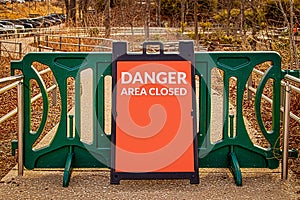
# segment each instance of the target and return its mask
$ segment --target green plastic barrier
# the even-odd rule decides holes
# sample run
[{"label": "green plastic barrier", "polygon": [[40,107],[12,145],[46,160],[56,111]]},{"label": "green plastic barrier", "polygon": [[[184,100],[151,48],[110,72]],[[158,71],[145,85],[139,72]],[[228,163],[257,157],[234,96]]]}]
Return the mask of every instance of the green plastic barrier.
[{"label": "green plastic barrier", "polygon": [[[278,153],[279,146],[280,120],[280,82],[283,76],[281,72],[281,58],[276,52],[231,52],[229,53],[200,53],[196,54],[196,68],[197,74],[201,77],[200,90],[200,118],[199,122],[200,132],[198,137],[199,145],[199,163],[200,167],[211,167],[220,168],[229,167],[234,175],[237,185],[242,185],[242,177],[240,168],[267,168],[274,169],[279,166],[279,161],[274,154]],[[246,129],[242,111],[243,96],[247,81],[254,67],[267,61],[271,61],[272,65],[267,71],[261,81],[257,89],[257,93],[255,97],[255,112],[257,117],[257,121],[264,136],[270,144],[270,149],[265,149],[254,145],[251,140]],[[211,87],[207,87],[211,85],[211,70],[215,67],[224,71],[223,77],[224,93],[223,97],[224,105],[223,115],[224,123],[222,141],[215,144],[210,143],[210,135],[209,126],[213,124],[213,119],[210,118],[211,106]],[[268,132],[263,124],[260,109],[262,94],[263,89],[268,79],[273,79],[273,92],[272,117],[273,121],[272,126],[272,131]],[[229,113],[229,79],[234,76],[237,80],[236,107],[236,122],[235,127],[236,137],[230,137],[230,128],[228,124],[232,124],[233,120],[229,123],[230,116]]]},{"label": "green plastic barrier", "polygon": [[[24,131],[23,135],[24,151],[24,165],[27,169],[42,168],[65,168],[63,185],[68,187],[72,168],[109,168],[111,160],[111,151],[110,135],[104,134],[104,78],[111,75],[112,53],[74,53],[48,52],[46,53],[29,53],[20,61],[11,62],[12,75],[16,69],[21,70],[24,76]],[[279,159],[275,156],[279,153],[280,115],[280,82],[286,72],[281,71],[281,57],[275,52],[195,52],[196,75],[200,76],[199,119],[198,145],[199,153],[199,167],[230,168],[235,178],[237,185],[242,185],[242,177],[240,168],[268,168],[273,169],[279,167]],[[266,72],[258,86],[255,98],[255,110],[259,126],[264,136],[270,144],[270,148],[265,149],[253,144],[246,129],[242,110],[243,96],[247,81],[254,67],[266,61],[271,61],[272,65]],[[61,118],[55,136],[49,146],[36,150],[32,148],[42,132],[47,120],[49,108],[49,98],[43,81],[37,71],[32,65],[33,62],[38,62],[48,66],[51,70],[56,79],[61,99]],[[93,73],[93,101],[95,113],[91,119],[94,131],[92,143],[85,143],[80,140],[80,86],[80,78],[77,74],[86,69],[91,69]],[[215,144],[210,141],[210,127],[215,122],[211,117],[211,71],[214,67],[223,70],[224,106],[223,115],[224,123],[222,140]],[[36,132],[31,132],[31,119],[30,80],[36,80],[41,90],[43,101],[43,111],[40,126]],[[269,79],[273,79],[272,131],[267,131],[263,124],[260,109],[260,103],[264,86]],[[67,80],[70,76],[75,79],[75,97],[76,101],[75,116],[68,116],[67,103]],[[236,107],[236,115],[229,117],[229,81],[234,76],[237,80]],[[236,135],[231,138],[234,127]],[[237,121],[233,127],[233,116]],[[68,130],[74,134],[68,136]],[[75,130],[72,123],[76,124]]]}]

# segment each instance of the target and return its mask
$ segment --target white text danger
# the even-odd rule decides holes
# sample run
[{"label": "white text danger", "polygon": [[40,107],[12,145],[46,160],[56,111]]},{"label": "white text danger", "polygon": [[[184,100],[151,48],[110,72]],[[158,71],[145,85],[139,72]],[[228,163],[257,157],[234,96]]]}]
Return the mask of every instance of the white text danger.
[{"label": "white text danger", "polygon": [[187,84],[187,82],[186,77],[187,77],[186,73],[182,72],[136,72],[132,74],[133,73],[127,72],[121,72],[121,84]]}]

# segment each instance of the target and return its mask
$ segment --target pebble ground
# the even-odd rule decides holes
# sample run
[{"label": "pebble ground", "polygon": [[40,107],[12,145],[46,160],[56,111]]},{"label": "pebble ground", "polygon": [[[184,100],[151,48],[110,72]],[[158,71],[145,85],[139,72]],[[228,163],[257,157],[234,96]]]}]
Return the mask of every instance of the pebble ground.
[{"label": "pebble ground", "polygon": [[0,199],[6,200],[13,199],[78,199],[82,200],[89,199],[214,199],[219,200],[230,199],[250,199],[267,200],[276,199],[300,200],[300,187],[299,180],[291,175],[287,181],[280,180],[280,174],[279,170],[254,169],[247,169],[243,170],[243,186],[239,187],[235,185],[234,179],[228,169],[200,169],[200,185],[191,185],[188,180],[136,180],[134,181],[122,180],[119,185],[110,185],[109,170],[74,170],[71,179],[69,187],[66,188],[62,187],[63,170],[35,170],[31,171],[25,170],[24,177],[18,177],[16,167],[8,175],[1,180],[0,185]]}]

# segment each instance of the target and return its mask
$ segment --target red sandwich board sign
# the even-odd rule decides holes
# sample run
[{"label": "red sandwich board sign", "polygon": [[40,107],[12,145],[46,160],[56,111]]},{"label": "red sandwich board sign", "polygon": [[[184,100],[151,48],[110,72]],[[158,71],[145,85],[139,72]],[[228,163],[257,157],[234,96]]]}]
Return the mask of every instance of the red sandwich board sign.
[{"label": "red sandwich board sign", "polygon": [[111,182],[118,184],[121,179],[178,179],[180,178],[189,179],[191,183],[199,183],[198,173],[197,142],[195,130],[194,85],[194,68],[191,60],[187,60],[176,54],[163,54],[162,49],[160,54],[150,55],[146,54],[146,47],[150,43],[144,44],[144,51],[142,55],[131,55],[126,53],[118,56],[113,64],[113,80],[114,84],[113,97],[113,112],[112,153]]}]

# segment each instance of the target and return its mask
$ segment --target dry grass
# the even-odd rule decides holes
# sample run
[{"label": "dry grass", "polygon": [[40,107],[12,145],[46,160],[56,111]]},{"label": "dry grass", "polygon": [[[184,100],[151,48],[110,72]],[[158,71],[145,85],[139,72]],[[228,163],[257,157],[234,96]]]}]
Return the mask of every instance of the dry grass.
[{"label": "dry grass", "polygon": [[[26,18],[30,17],[30,14],[36,14],[40,16],[43,16],[48,14],[48,7],[46,3],[47,2],[26,2],[21,4],[17,3],[12,3],[14,4],[9,3],[5,4],[6,5],[0,4],[0,19],[11,19]],[[49,9],[49,13],[61,13],[62,9],[58,7],[50,5]]]}]

